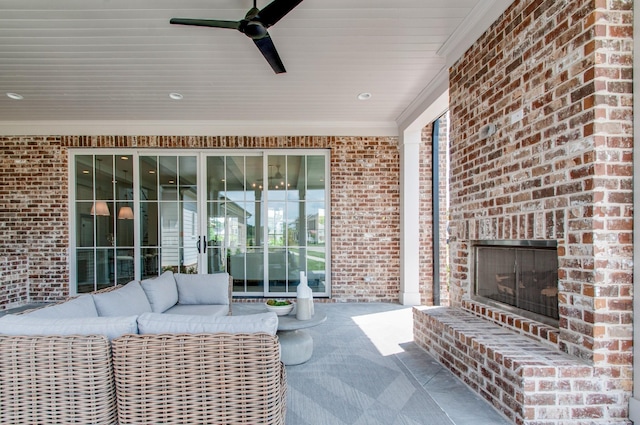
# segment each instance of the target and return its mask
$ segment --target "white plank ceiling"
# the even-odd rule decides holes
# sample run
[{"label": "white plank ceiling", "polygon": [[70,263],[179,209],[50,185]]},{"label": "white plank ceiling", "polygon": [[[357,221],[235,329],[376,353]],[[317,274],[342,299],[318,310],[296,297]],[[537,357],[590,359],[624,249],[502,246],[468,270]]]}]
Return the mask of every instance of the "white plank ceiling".
[{"label": "white plank ceiling", "polygon": [[[269,30],[288,73],[276,75],[250,39],[235,30],[171,25],[168,19],[175,17],[240,20],[252,6],[252,0],[0,0],[0,122],[32,121],[178,121],[255,122],[394,123],[446,66],[446,58],[438,52],[452,35],[464,33],[466,24],[474,20],[484,0],[305,0]],[[371,99],[363,101],[356,99],[361,92],[371,92]],[[183,99],[178,101],[168,98],[173,92],[183,94]],[[23,100],[11,100],[6,93],[19,93]],[[258,0],[257,7],[262,9],[270,1]]]}]

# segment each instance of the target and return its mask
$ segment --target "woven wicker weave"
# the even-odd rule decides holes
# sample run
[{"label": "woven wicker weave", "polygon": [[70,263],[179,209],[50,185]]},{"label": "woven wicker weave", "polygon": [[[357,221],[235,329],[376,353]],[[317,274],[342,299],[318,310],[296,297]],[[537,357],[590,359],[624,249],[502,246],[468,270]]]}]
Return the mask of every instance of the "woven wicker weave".
[{"label": "woven wicker weave", "polygon": [[113,340],[113,354],[120,425],[137,424],[284,424],[286,409],[286,374],[280,358],[278,338],[267,334],[173,334],[169,335],[126,335]]},{"label": "woven wicker weave", "polygon": [[116,402],[110,348],[107,339],[102,336],[0,336],[0,424],[24,425],[43,424],[117,424]]}]

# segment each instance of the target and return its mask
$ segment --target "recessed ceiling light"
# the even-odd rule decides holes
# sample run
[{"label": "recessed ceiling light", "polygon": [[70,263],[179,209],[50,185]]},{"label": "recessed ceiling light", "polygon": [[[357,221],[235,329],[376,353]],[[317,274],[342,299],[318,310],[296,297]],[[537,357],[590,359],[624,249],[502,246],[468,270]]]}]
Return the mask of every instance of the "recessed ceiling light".
[{"label": "recessed ceiling light", "polygon": [[17,93],[8,92],[7,94],[6,92],[7,97],[14,100],[23,100],[24,98],[23,96]]},{"label": "recessed ceiling light", "polygon": [[365,92],[358,94],[357,99],[360,100],[369,100],[372,96],[372,94],[368,92]]},{"label": "recessed ceiling light", "polygon": [[183,99],[183,95],[179,93],[175,92],[171,93],[170,92],[169,97],[173,100],[181,100]]}]

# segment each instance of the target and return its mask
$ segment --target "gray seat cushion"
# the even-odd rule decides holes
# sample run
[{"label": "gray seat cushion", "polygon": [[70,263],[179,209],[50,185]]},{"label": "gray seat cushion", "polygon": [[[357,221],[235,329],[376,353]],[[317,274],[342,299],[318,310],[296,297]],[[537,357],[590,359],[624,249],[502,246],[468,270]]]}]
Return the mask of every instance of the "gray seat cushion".
[{"label": "gray seat cushion", "polygon": [[216,317],[192,315],[176,315],[168,314],[146,313],[138,317],[138,328],[140,334],[192,333],[267,333],[274,336],[277,332],[278,320],[276,313],[269,312],[259,314],[240,316],[232,316]]},{"label": "gray seat cushion", "polygon": [[209,305],[205,304],[197,305],[196,304],[190,305],[186,305],[178,304],[163,312],[166,314],[170,314],[174,315],[179,314],[189,315],[212,316],[227,316],[229,313],[229,305]]},{"label": "gray seat cushion", "polygon": [[132,281],[124,286],[115,290],[103,293],[93,294],[93,298],[99,316],[121,316],[138,315],[143,313],[152,311],[151,306],[147,298],[143,289],[137,281]]}]

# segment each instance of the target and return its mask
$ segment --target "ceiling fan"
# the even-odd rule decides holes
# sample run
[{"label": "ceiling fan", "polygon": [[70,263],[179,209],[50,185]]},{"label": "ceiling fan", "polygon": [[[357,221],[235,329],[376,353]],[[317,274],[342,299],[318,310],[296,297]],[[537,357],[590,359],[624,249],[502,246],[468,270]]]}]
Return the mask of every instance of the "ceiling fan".
[{"label": "ceiling fan", "polygon": [[252,39],[262,54],[268,62],[276,74],[282,73],[286,72],[283,63],[267,30],[303,1],[301,0],[275,0],[261,10],[256,7],[256,0],[254,0],[254,6],[247,13],[244,19],[237,21],[206,19],[172,18],[169,23],[174,24],[223,28],[236,29]]}]

